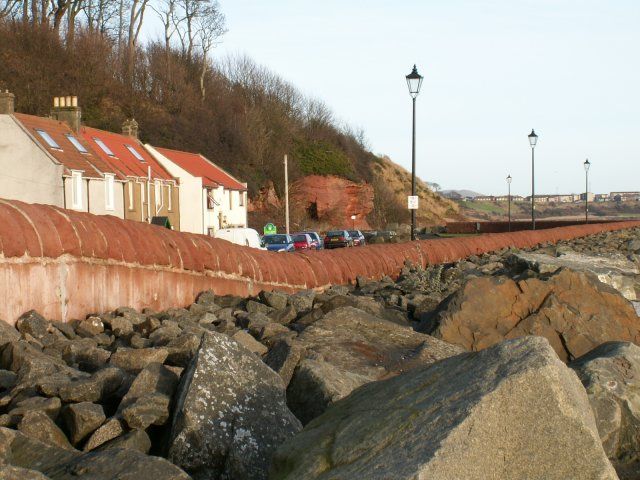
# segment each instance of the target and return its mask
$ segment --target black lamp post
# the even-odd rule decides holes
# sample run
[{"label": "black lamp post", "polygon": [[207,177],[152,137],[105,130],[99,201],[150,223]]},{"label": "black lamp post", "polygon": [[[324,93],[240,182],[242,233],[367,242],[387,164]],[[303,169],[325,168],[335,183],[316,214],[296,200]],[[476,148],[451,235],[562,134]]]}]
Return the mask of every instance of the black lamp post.
[{"label": "black lamp post", "polygon": [[588,223],[588,174],[590,166],[591,165],[588,159],[586,159],[583,165],[584,165],[585,173],[585,223]]},{"label": "black lamp post", "polygon": [[[416,65],[414,65],[412,71],[409,75],[406,75],[406,79],[410,94],[412,98],[413,108],[412,151],[412,196],[416,195],[415,157],[416,118],[416,98],[419,93],[423,79],[423,77],[418,73]],[[416,218],[416,209],[411,209],[411,241],[415,240]]]},{"label": "black lamp post", "polygon": [[512,180],[512,178],[510,174],[506,177],[506,179],[508,186],[508,231],[511,232],[511,198],[510,187]]},{"label": "black lamp post", "polygon": [[534,156],[534,152],[538,137],[533,129],[532,130],[528,137],[531,148],[532,156],[532,183],[531,206],[531,213],[532,229],[535,230],[535,179]]}]

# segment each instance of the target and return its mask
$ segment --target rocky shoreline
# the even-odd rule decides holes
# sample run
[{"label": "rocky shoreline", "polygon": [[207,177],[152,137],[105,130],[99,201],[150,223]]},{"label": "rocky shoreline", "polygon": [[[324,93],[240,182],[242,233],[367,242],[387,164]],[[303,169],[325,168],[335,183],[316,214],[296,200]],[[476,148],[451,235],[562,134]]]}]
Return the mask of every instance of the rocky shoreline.
[{"label": "rocky shoreline", "polygon": [[356,285],[296,293],[266,292],[249,299],[204,292],[191,305],[158,312],[123,307],[65,324],[45,319],[35,311],[25,313],[13,327],[0,320],[0,479],[106,479],[123,478],[184,479],[417,478],[640,478],[640,405],[638,399],[640,320],[633,305],[640,296],[640,228],[540,246],[532,251],[505,250],[423,270],[407,264],[396,280],[358,278]]}]

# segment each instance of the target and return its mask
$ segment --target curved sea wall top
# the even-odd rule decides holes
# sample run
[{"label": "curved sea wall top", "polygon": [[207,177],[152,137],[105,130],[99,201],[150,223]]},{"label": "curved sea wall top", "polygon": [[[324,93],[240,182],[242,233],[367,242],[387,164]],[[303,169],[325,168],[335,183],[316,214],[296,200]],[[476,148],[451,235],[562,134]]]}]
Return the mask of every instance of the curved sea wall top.
[{"label": "curved sea wall top", "polygon": [[396,277],[407,259],[422,266],[451,262],[465,257],[510,247],[524,248],[547,242],[555,242],[598,233],[640,226],[640,221],[581,225],[533,231],[491,234],[474,237],[430,240],[395,244],[370,245],[365,247],[293,254],[261,251],[202,235],[176,232],[149,224],[67,210],[52,206],[28,204],[11,200],[0,200],[0,288],[3,297],[0,303],[0,318],[12,324],[25,311],[35,309],[46,317],[64,321],[124,306],[158,309],[190,304],[199,292],[211,289],[218,294],[253,295],[262,290],[294,291],[354,282],[356,277],[380,278],[385,275]]}]

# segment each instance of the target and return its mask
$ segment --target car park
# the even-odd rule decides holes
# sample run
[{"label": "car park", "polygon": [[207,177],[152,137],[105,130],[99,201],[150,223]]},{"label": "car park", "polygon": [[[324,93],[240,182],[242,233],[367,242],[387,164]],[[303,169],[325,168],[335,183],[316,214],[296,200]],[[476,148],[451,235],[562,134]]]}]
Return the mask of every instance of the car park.
[{"label": "car park", "polygon": [[363,246],[367,243],[366,242],[365,238],[362,232],[358,230],[350,230],[352,231],[348,231],[349,235],[352,237],[354,246]]},{"label": "car park", "polygon": [[312,243],[312,249],[321,250],[323,247],[323,240],[321,236],[317,232],[313,231],[305,231],[299,233],[307,234],[311,237]]},{"label": "car park", "polygon": [[324,248],[327,249],[349,247],[353,247],[353,240],[349,234],[349,232],[345,230],[338,230],[334,231],[329,231],[326,236],[324,240]]},{"label": "car park", "polygon": [[293,240],[291,236],[286,234],[273,234],[269,235],[265,235],[262,240],[267,250],[271,251],[282,252],[291,252],[295,250],[294,244]]},{"label": "car park", "polygon": [[312,245],[312,240],[309,234],[303,233],[293,234],[292,236],[294,244],[294,250],[309,250],[316,247]]}]

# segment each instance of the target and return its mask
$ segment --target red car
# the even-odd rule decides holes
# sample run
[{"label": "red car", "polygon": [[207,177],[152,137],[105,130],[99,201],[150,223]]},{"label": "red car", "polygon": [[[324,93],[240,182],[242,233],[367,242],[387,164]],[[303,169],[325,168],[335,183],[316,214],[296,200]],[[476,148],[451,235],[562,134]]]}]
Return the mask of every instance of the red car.
[{"label": "red car", "polygon": [[308,250],[312,248],[313,244],[311,237],[307,234],[293,234],[294,248],[296,250]]}]

